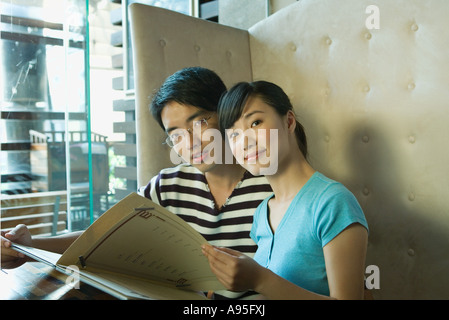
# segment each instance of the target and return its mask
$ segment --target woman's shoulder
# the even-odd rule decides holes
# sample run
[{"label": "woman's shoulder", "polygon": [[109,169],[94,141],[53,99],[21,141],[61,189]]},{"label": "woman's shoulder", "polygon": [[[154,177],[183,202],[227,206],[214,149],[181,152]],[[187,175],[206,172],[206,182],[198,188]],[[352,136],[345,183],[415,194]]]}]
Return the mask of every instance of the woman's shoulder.
[{"label": "woman's shoulder", "polygon": [[312,178],[313,180],[313,185],[316,190],[314,192],[321,191],[321,195],[333,196],[337,194],[352,194],[349,190],[344,184],[325,175],[319,172],[315,172]]}]

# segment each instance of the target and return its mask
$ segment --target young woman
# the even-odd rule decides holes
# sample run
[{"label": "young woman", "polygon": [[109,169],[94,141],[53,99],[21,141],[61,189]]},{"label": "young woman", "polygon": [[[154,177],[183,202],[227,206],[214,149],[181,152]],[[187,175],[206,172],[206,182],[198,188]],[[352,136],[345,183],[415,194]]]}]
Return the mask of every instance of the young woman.
[{"label": "young woman", "polygon": [[[203,246],[203,252],[209,260],[211,268],[218,278],[228,289],[236,291],[253,290],[270,299],[362,299],[364,291],[364,269],[368,229],[365,217],[356,199],[343,185],[328,178],[313,169],[307,160],[307,143],[303,127],[297,122],[289,99],[278,85],[263,81],[249,83],[239,83],[229,90],[221,99],[218,110],[220,127],[229,140],[233,154],[243,167],[254,174],[262,173],[268,165],[266,160],[277,161],[277,171],[266,176],[274,192],[257,207],[251,232],[251,236],[259,246],[253,259],[235,250],[208,245]],[[270,139],[270,133],[277,131],[277,139]],[[276,160],[271,156],[277,154]]]}]

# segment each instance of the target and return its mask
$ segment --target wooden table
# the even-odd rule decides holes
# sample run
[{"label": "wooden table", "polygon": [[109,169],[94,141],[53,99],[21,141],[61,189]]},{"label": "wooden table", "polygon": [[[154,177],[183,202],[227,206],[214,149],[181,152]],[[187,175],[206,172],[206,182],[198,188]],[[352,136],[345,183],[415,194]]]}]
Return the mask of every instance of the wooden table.
[{"label": "wooden table", "polygon": [[78,290],[73,287],[73,282],[64,274],[53,269],[49,266],[40,262],[28,262],[18,268],[12,269],[2,269],[0,272],[0,300],[115,300],[117,299],[93,287],[80,282]]}]

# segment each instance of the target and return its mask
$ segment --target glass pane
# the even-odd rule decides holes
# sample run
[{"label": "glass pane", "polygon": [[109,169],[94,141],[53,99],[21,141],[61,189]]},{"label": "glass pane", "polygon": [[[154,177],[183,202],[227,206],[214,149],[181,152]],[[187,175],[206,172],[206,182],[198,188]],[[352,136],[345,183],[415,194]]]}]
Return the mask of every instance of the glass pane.
[{"label": "glass pane", "polygon": [[[32,227],[35,234],[50,234],[67,230],[73,231],[86,228],[102,211],[100,204],[107,199],[108,184],[107,143],[103,137],[95,136],[90,132],[89,115],[89,81],[87,11],[87,0],[10,0],[1,2],[0,82],[1,116],[1,168],[2,230],[22,222]],[[6,210],[9,206],[22,206],[21,210]],[[68,212],[55,215],[55,207],[61,212]],[[33,198],[34,204],[27,204]]]}]

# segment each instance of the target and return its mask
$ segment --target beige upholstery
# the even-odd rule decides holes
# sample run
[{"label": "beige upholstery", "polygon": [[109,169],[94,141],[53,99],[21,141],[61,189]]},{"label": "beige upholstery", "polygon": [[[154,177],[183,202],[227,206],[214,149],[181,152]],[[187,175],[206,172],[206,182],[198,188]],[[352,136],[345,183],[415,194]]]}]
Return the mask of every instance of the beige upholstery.
[{"label": "beige upholstery", "polygon": [[[216,71],[228,86],[240,80],[265,79],[279,84],[290,96],[300,120],[305,127],[310,147],[310,161],[315,168],[327,175],[342,182],[356,195],[364,210],[370,226],[367,265],[379,266],[381,288],[372,290],[375,299],[449,299],[449,154],[449,18],[449,2],[445,0],[369,0],[301,0],[255,25],[247,32],[185,16],[165,10],[137,4],[131,5],[131,12],[136,80],[139,184],[145,184],[160,168],[171,166],[166,149],[161,144],[164,134],[148,113],[149,97],[168,75],[183,67],[200,65]],[[372,3],[379,8],[379,29],[368,29],[366,23],[372,12],[366,10]]]}]

